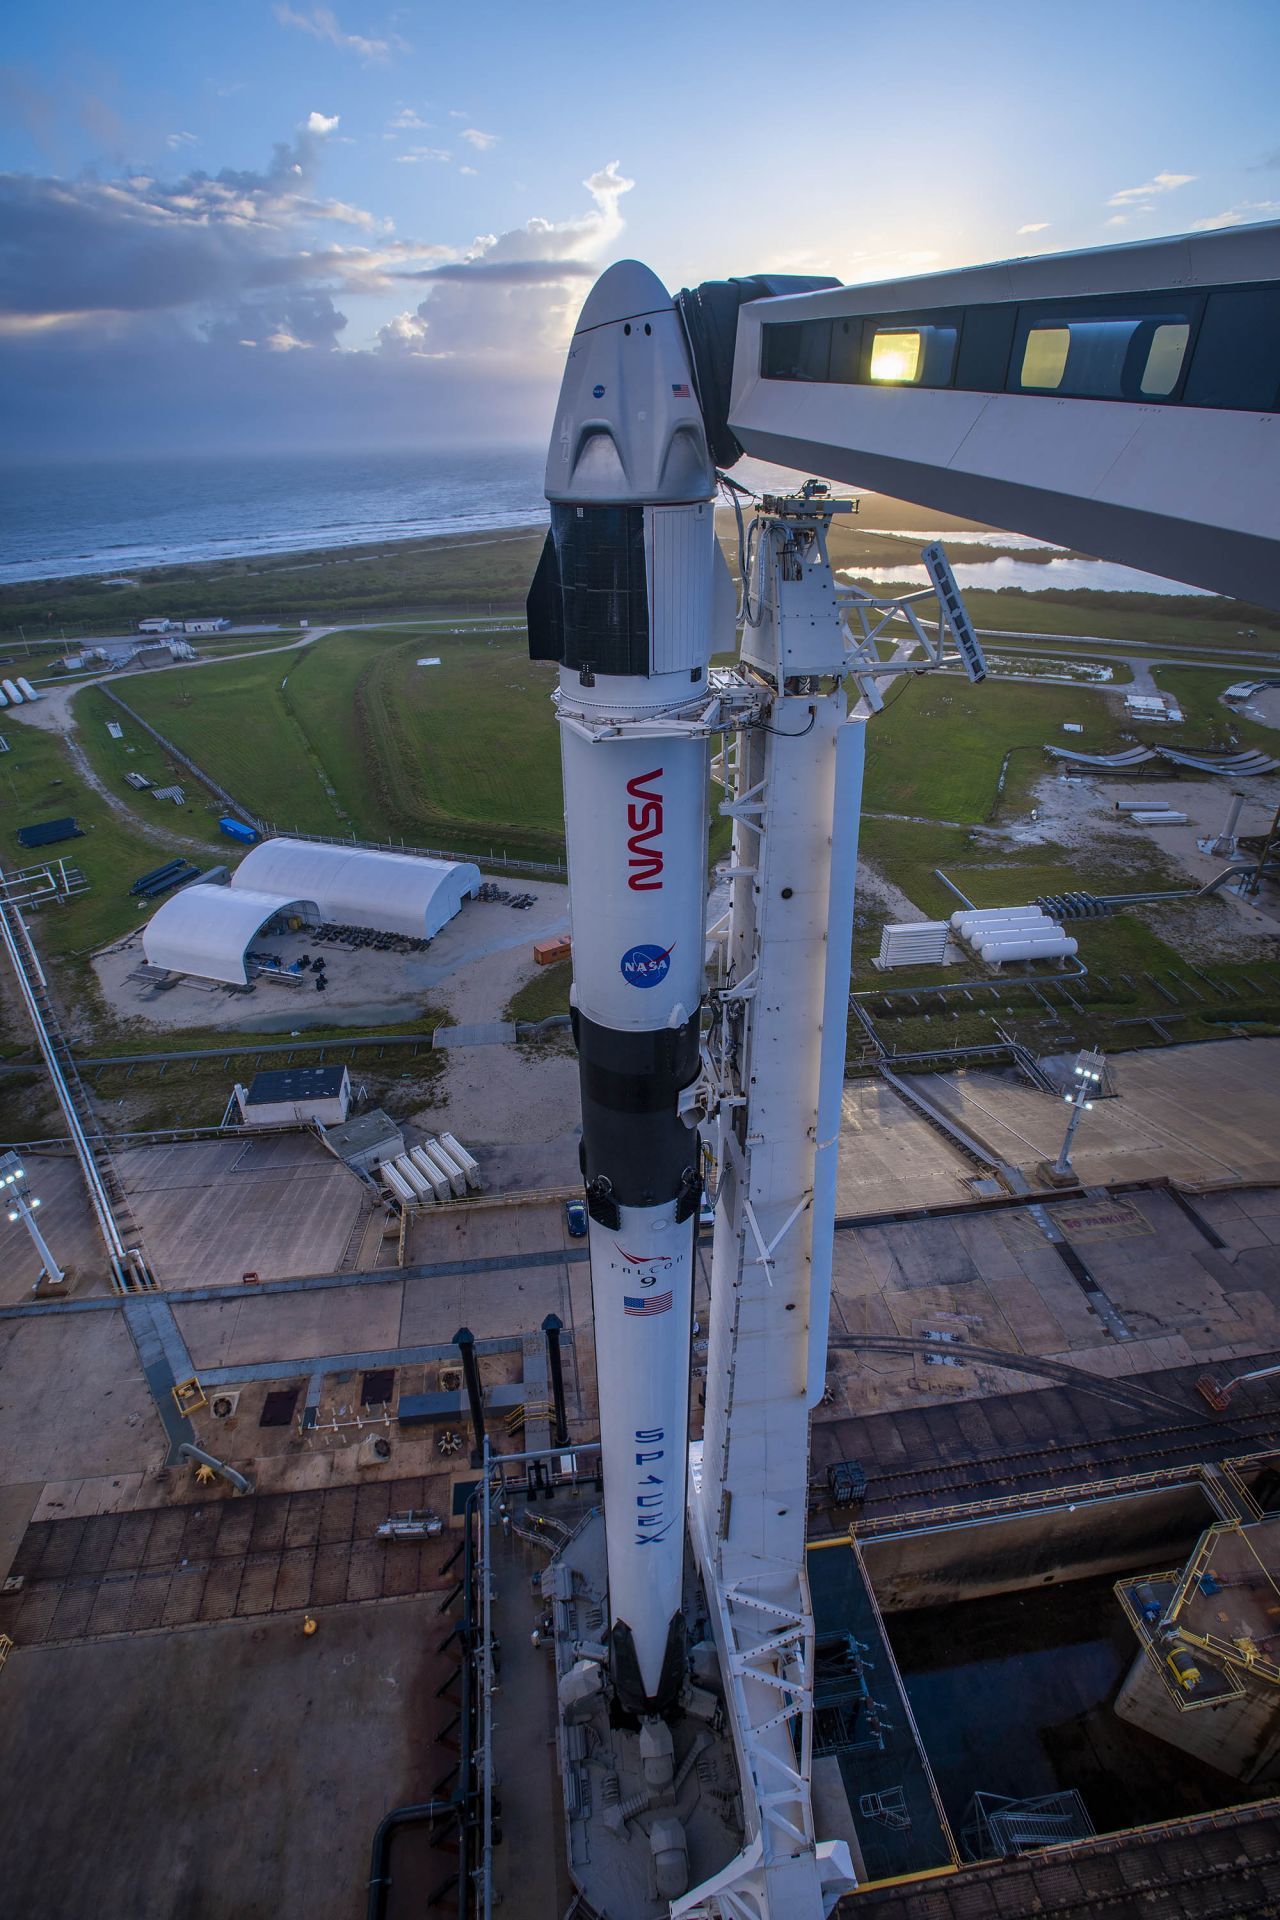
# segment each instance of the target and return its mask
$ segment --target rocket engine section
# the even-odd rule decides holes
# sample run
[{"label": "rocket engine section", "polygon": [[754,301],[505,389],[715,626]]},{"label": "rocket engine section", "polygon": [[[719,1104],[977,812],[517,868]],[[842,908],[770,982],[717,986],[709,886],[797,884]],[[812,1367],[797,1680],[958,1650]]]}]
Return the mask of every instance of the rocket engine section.
[{"label": "rocket engine section", "polygon": [[531,657],[557,662],[574,966],[573,1027],[579,1058],[604,1483],[612,1675],[619,1703],[635,1714],[666,1711],[683,1679],[682,1586],[694,1238],[700,1190],[698,1138],[679,1113],[679,1095],[698,1075],[706,909],[708,740],[694,718],[705,702],[716,615],[728,579],[714,536],[714,478],[681,326],[666,290],[647,268],[625,261],[607,270],[587,298],[570,351],[546,468],[551,527],[528,601]]}]

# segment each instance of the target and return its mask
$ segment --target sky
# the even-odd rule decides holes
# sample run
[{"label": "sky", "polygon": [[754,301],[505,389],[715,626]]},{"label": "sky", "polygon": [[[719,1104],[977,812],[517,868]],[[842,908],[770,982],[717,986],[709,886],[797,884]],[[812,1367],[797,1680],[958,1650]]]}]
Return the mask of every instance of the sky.
[{"label": "sky", "polygon": [[690,0],[608,9],[579,1],[313,6],[306,0],[13,0],[0,69],[0,417],[6,454],[23,460],[205,450],[227,453],[533,443],[546,435],[572,321],[596,273],[621,256],[644,258],[670,287],[771,270],[863,280],[1280,217],[1280,7],[1275,0],[901,0],[843,0],[836,6]]}]

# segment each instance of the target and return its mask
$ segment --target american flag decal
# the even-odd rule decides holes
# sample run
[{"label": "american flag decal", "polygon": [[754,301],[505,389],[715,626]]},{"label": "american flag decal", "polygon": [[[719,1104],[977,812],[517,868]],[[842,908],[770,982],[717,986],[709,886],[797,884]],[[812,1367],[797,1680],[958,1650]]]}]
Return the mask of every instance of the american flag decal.
[{"label": "american flag decal", "polygon": [[649,1317],[661,1314],[671,1310],[673,1303],[673,1290],[664,1293],[636,1298],[624,1296],[624,1312],[627,1317]]},{"label": "american flag decal", "polygon": [[690,392],[690,387],[686,384],[673,384],[671,389],[674,397],[678,398],[687,399],[691,397]]}]

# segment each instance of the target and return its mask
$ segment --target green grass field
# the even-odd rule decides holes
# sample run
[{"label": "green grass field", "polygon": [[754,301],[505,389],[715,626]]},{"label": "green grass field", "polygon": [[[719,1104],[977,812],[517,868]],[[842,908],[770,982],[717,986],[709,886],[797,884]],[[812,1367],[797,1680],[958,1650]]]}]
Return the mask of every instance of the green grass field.
[{"label": "green grass field", "polygon": [[1083,724],[1090,749],[1119,741],[1114,702],[1094,691],[1064,686],[1036,686],[991,678],[977,687],[955,676],[932,675],[907,682],[868,727],[864,805],[871,809],[976,825],[990,819],[996,809],[1001,766],[1009,756],[1002,807],[1020,806],[1028,790],[1050,765],[1042,750],[1046,742],[1061,741],[1064,720]]},{"label": "green grass field", "polygon": [[[329,636],[302,653],[149,676],[128,683],[129,703],[261,818],[288,830],[372,838],[390,837],[485,856],[558,859],[564,841],[558,746],[550,698],[555,670],[528,662],[523,633],[483,629],[454,632],[428,626],[412,631],[370,628]],[[419,657],[440,656],[440,668],[418,667]]]},{"label": "green grass field", "polygon": [[[185,850],[179,845],[145,837],[82,781],[64,743],[52,734],[15,721],[3,729],[10,750],[0,756],[0,859],[9,871],[47,856],[45,850],[25,851],[15,840],[19,826],[65,815],[74,815],[84,835],[48,848],[47,857],[62,857],[82,870],[91,890],[59,907],[50,906],[32,916],[40,952],[66,956],[86,953],[133,928],[141,917],[138,904],[127,892],[132,880]],[[187,817],[170,808],[172,823],[160,817],[158,826],[177,825]]]},{"label": "green grass field", "polygon": [[[152,828],[169,829],[234,857],[237,849],[220,833],[217,822],[224,808],[98,687],[85,687],[74,697],[73,706],[77,742],[97,775],[138,820]],[[156,786],[181,785],[187,798],[183,807],[176,810],[171,802],[160,802],[128,785],[125,774],[139,772]],[[120,726],[122,737],[117,741],[108,731],[108,723]]]},{"label": "green grass field", "polygon": [[383,547],[286,554],[149,570],[130,588],[108,588],[90,577],[27,583],[0,588],[0,639],[22,635],[33,642],[60,634],[118,634],[132,631],[139,620],[152,616],[189,617],[224,615],[236,622],[309,620],[314,625],[361,610],[372,615],[449,609],[494,614],[522,608],[543,539],[542,530],[460,535],[454,540],[414,540]]}]

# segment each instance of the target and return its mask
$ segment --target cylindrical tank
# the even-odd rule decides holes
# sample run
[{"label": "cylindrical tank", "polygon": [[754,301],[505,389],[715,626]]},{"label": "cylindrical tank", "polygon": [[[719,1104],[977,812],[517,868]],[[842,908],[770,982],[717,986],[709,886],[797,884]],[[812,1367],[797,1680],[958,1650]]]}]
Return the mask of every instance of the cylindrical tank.
[{"label": "cylindrical tank", "polygon": [[405,1181],[420,1200],[434,1205],[435,1197],[433,1187],[408,1155],[398,1156],[394,1164],[395,1170]]},{"label": "cylindrical tank", "polygon": [[40,697],[29,680],[23,676],[17,676],[16,684],[25,701],[34,702]]},{"label": "cylindrical tank", "polygon": [[2,687],[0,687],[0,709],[6,708],[9,704],[8,698],[4,693]]},{"label": "cylindrical tank", "polygon": [[415,1146],[410,1149],[410,1158],[431,1186],[435,1200],[442,1203],[450,1198],[451,1191],[448,1181],[429,1155],[419,1146]]},{"label": "cylindrical tank", "polygon": [[8,702],[13,705],[23,705],[23,697],[16,684],[8,678],[0,680],[0,688],[7,697]]},{"label": "cylindrical tank", "polygon": [[422,1144],[422,1151],[444,1178],[455,1197],[464,1198],[466,1191],[466,1180],[463,1171],[435,1138],[430,1138]]},{"label": "cylindrical tank", "polygon": [[1041,926],[1047,928],[1054,925],[1048,915],[1040,908],[1027,908],[1010,914],[998,921],[985,920],[967,916],[961,923],[959,930],[962,939],[980,944],[986,937],[994,938],[1015,928]]},{"label": "cylindrical tank", "polygon": [[1005,940],[991,941],[981,947],[981,958],[988,964],[1004,964],[1010,961],[1043,958],[1072,957],[1078,952],[1078,942],[1064,934],[1058,933],[1041,939],[1023,938],[1014,935]]},{"label": "cylindrical tank", "polygon": [[390,1162],[385,1162],[379,1169],[381,1178],[392,1194],[402,1202],[412,1204],[416,1196],[409,1184]]}]

